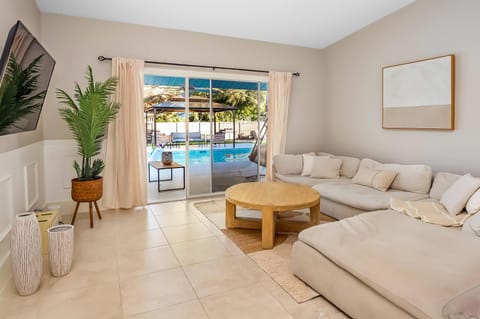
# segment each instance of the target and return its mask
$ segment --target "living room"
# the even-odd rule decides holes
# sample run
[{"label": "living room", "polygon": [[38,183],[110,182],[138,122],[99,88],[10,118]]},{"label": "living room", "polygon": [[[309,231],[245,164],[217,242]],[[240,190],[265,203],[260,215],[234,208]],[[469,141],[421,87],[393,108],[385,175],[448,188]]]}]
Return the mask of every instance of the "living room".
[{"label": "living room", "polygon": [[[286,140],[285,153],[325,152],[360,158],[371,158],[379,162],[428,165],[433,171],[480,176],[476,146],[478,129],[476,123],[478,96],[476,86],[480,72],[480,44],[474,40],[479,26],[480,2],[473,0],[439,0],[396,1],[391,6],[372,1],[366,6],[352,3],[346,4],[336,28],[309,33],[310,37],[301,44],[293,44],[305,37],[293,33],[288,42],[267,25],[261,34],[271,34],[270,40],[215,32],[155,26],[155,16],[144,11],[146,23],[130,22],[124,16],[108,21],[100,14],[114,4],[105,2],[101,10],[90,10],[80,3],[66,2],[65,7],[52,5],[53,1],[31,0],[20,1],[6,0],[0,13],[0,43],[4,44],[11,27],[20,20],[54,58],[56,63],[37,129],[30,132],[0,136],[0,201],[14,214],[37,208],[55,207],[67,215],[71,215],[76,204],[70,198],[70,181],[75,175],[70,163],[76,155],[76,146],[68,127],[59,115],[59,103],[54,92],[58,87],[72,93],[74,82],[82,83],[87,65],[91,65],[96,78],[102,81],[111,76],[112,65],[108,62],[98,62],[97,56],[135,58],[144,60],[253,69],[299,72],[301,76],[293,77]],[[382,127],[382,68],[447,55],[455,55],[454,85],[454,130],[386,129]],[[233,315],[227,311],[216,313],[215,308],[228,308],[230,299],[210,296],[207,285],[201,293],[193,287],[193,294],[177,302],[122,308],[122,300],[106,300],[115,307],[102,313],[101,306],[88,298],[80,299],[76,309],[92,307],[92,313],[78,313],[77,317],[115,318],[143,316],[161,317],[160,312],[174,317],[182,304],[192,312],[182,314],[191,318],[225,317],[240,318],[255,317],[252,311]],[[269,297],[250,307],[257,310],[263,307],[271,312],[257,313],[257,317],[316,318],[343,318],[344,314],[326,301],[298,304],[272,283],[259,287],[247,285],[230,286],[234,290],[251,288],[255,296],[267,293]],[[62,284],[48,279],[33,297],[8,296],[2,299],[1,318],[5,303],[11,303],[5,318],[41,317],[57,306],[58,300],[34,311],[40,301],[55,295],[61,300],[70,300],[74,290],[86,288],[73,282],[81,278],[72,278],[70,283]],[[138,208],[142,227],[162,228],[160,220],[171,225],[173,219],[163,216],[167,211],[181,212],[174,220],[203,220],[207,229],[196,230],[202,239],[213,237],[223,241],[225,234],[211,227],[205,215],[195,211],[194,202],[206,199],[191,199],[155,206],[156,214],[149,208]],[[118,221],[114,213],[104,212],[104,220],[97,222],[91,231],[88,227],[87,209],[82,204],[77,227],[86,233],[75,238],[75,245],[100,242],[105,249],[116,228],[130,234],[141,226],[131,219]],[[0,242],[0,287],[9,287],[12,275],[9,232],[10,217],[0,216],[0,234],[6,234]],[[148,287],[137,296],[111,287],[122,280],[106,277],[103,281],[83,270],[77,276],[85,275],[93,288],[97,279],[102,287],[92,291],[94,296],[110,293],[121,295],[126,304],[138,297],[157,292]],[[256,266],[237,258],[235,247],[228,247],[233,254],[216,251],[219,258],[251,268]],[[265,280],[256,269],[248,281]],[[297,11],[308,11],[308,7],[297,7],[292,1],[291,16]],[[105,268],[118,266],[98,264],[98,274],[106,275]],[[329,9],[326,3],[320,16],[327,21]],[[123,259],[141,258],[136,252],[130,257],[121,252]],[[35,170],[32,176],[25,174],[25,166]],[[13,312],[14,306],[25,307],[25,312]],[[261,11],[252,15],[252,20],[263,18]],[[225,72],[240,77],[243,72]],[[167,240],[179,236],[172,231]],[[271,306],[272,300],[279,304],[278,309]],[[131,284],[132,291],[141,287]],[[177,247],[171,251],[178,252],[183,248]],[[166,67],[167,73],[176,68]],[[183,72],[188,72],[188,68],[179,68]],[[202,304],[202,296],[209,300]],[[173,239],[172,245],[181,245]],[[56,314],[67,316],[59,310]]]}]

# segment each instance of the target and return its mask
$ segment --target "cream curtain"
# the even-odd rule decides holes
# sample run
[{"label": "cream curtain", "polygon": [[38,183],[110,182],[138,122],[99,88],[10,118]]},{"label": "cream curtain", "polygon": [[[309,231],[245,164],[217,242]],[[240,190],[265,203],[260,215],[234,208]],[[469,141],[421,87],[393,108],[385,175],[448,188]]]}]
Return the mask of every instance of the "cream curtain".
[{"label": "cream curtain", "polygon": [[146,175],[147,171],[146,150],[146,136],[144,124],[143,101],[144,80],[143,76],[144,62],[140,60],[121,58],[112,58],[112,73],[119,81],[116,93],[113,98],[120,103],[121,107],[116,120],[111,123],[108,130],[104,180],[104,195],[102,205],[108,208],[128,208],[145,205],[147,201],[147,188]]},{"label": "cream curtain", "polygon": [[288,114],[291,93],[292,73],[290,72],[269,72],[268,93],[268,124],[267,137],[266,170],[266,181],[273,181],[273,157],[278,154],[283,154],[285,151]]}]

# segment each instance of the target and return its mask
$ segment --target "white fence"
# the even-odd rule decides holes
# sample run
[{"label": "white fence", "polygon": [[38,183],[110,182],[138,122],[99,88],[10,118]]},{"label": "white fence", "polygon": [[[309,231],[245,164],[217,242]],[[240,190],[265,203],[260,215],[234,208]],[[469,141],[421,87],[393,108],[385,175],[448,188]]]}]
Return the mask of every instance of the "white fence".
[{"label": "white fence", "polygon": [[[186,126],[184,122],[157,122],[156,125],[157,134],[162,134],[169,135],[173,132],[186,132]],[[246,137],[250,136],[252,131],[258,132],[258,123],[250,121],[235,121],[235,133],[237,137],[242,136]],[[192,122],[188,123],[189,127],[189,132],[199,132],[206,137],[210,136],[210,122]],[[216,122],[216,131],[225,130],[226,132],[226,139],[233,139],[233,122]],[[153,130],[153,123],[149,123],[148,128],[149,130]],[[263,126],[263,122],[260,122],[260,128]]]}]

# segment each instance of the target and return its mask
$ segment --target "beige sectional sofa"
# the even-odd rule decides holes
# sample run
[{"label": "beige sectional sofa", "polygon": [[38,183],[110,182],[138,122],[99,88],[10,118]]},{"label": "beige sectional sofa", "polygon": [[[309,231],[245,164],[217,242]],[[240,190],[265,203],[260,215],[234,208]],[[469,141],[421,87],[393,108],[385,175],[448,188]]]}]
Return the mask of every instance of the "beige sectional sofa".
[{"label": "beige sectional sofa", "polygon": [[[302,176],[300,167],[292,168],[294,157],[274,159],[277,180],[309,184],[321,193],[321,211],[340,220],[336,222],[319,225],[305,230],[299,234],[299,239],[293,246],[293,270],[296,275],[353,318],[429,318],[480,318],[480,238],[471,234],[480,235],[480,226],[468,225],[468,232],[462,232],[459,227],[444,227],[427,223],[388,209],[391,197],[412,201],[425,201],[438,202],[442,196],[461,176],[448,173],[437,173],[432,184],[432,170],[424,165],[382,164],[369,159],[349,158],[347,164],[349,168],[340,173],[338,178],[321,179]],[[358,162],[356,171],[362,167],[382,168],[398,172],[391,186],[386,192],[354,183],[354,162]],[[455,313],[449,313],[454,307],[449,307],[452,303],[463,307]],[[479,213],[470,219],[480,220]],[[294,163],[299,164],[297,156]],[[473,294],[468,291],[479,291]]]},{"label": "beige sectional sofa", "polygon": [[[321,193],[321,212],[337,219],[341,219],[376,210],[388,209],[391,196],[405,200],[418,200],[427,199],[432,179],[432,170],[429,166],[423,165],[384,164],[368,159],[361,159],[345,156],[337,156],[327,153],[317,153],[316,155],[342,159],[339,178],[314,178],[301,175],[303,155],[296,155],[278,156],[274,158],[275,180],[310,185]],[[361,167],[370,168],[374,166],[397,171],[398,173],[390,189],[385,192],[369,187],[353,183],[352,179]]]}]

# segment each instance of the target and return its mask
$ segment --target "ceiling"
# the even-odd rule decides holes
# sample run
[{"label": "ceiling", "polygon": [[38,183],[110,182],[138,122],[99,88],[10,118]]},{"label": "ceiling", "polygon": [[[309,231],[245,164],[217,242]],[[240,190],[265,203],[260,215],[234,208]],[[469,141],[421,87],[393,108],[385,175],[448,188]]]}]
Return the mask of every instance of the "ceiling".
[{"label": "ceiling", "polygon": [[36,0],[41,12],[53,13],[151,26],[255,40],[314,48],[323,48],[351,34],[369,24],[415,1],[416,0],[200,0],[175,0],[171,1],[153,0]]}]

